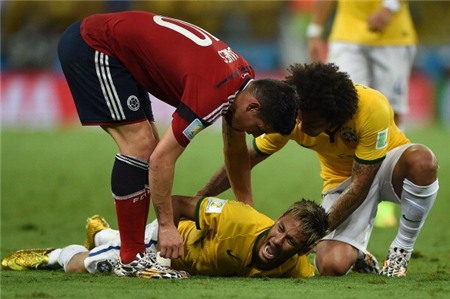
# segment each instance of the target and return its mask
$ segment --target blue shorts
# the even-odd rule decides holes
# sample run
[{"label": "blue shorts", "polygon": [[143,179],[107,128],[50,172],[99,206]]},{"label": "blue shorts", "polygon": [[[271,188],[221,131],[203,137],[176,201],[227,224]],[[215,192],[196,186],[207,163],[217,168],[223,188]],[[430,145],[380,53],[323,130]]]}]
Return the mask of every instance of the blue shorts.
[{"label": "blue shorts", "polygon": [[141,87],[128,70],[123,66],[119,60],[94,49],[87,45],[80,33],[80,21],[69,26],[61,37],[58,47],[58,56],[65,76],[71,91],[81,123],[85,125],[108,125],[132,123],[148,120],[153,121],[153,115],[149,95],[147,91]]}]

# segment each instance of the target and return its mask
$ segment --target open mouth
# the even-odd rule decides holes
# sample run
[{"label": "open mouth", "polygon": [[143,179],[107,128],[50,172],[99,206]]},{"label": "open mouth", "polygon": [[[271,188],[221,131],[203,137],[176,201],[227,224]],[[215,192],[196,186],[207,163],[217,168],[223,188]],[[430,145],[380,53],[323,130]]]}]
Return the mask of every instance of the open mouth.
[{"label": "open mouth", "polygon": [[262,253],[263,253],[263,257],[267,260],[272,260],[276,258],[277,257],[277,253],[272,246],[271,247],[269,242],[267,242],[263,248]]}]

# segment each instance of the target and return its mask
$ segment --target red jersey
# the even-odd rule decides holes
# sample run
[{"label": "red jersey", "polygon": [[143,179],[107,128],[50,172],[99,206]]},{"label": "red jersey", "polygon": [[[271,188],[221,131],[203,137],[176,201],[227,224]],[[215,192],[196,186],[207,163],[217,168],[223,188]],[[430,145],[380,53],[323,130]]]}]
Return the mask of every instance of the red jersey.
[{"label": "red jersey", "polygon": [[81,24],[81,34],[86,43],[94,49],[116,58],[124,65],[144,89],[169,105],[176,107],[172,122],[173,132],[180,145],[186,146],[197,133],[226,113],[238,92],[254,77],[254,71],[247,61],[231,49],[228,45],[201,28],[183,21],[147,12],[131,11],[117,13],[93,15],[84,19]]}]

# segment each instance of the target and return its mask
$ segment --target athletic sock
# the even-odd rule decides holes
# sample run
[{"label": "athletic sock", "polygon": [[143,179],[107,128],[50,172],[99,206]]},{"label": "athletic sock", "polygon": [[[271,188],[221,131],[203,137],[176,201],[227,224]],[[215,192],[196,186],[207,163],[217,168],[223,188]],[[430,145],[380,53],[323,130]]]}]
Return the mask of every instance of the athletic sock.
[{"label": "athletic sock", "polygon": [[48,266],[51,268],[57,268],[60,266],[58,262],[59,257],[62,250],[61,248],[57,248],[48,253]]},{"label": "athletic sock", "polygon": [[436,198],[439,187],[438,180],[437,180],[428,186],[418,186],[406,179],[403,181],[403,190],[401,196],[401,215],[399,223],[399,228],[396,236],[391,245],[391,247],[395,247],[403,249],[409,252],[412,251],[418,235]]},{"label": "athletic sock", "polygon": [[112,191],[114,199],[121,241],[121,245],[120,256],[123,263],[129,263],[136,258],[136,254],[145,251],[144,237],[150,202],[150,195],[148,186],[148,163],[144,161],[125,155],[117,154],[116,156],[111,179]]}]

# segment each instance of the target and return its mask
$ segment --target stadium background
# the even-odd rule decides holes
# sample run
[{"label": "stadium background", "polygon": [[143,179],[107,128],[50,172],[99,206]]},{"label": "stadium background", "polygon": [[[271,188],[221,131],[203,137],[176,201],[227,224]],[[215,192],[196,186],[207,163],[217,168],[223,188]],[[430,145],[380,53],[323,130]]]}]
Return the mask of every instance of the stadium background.
[{"label": "stadium background", "polygon": [[[60,68],[56,53],[58,38],[67,26],[76,20],[94,13],[127,10],[147,10],[188,21],[204,28],[228,43],[239,53],[246,57],[254,66],[259,77],[269,77],[282,78],[288,65],[295,62],[307,62],[305,32],[309,19],[312,0],[298,1],[130,1],[1,1],[1,119],[2,128],[52,129],[64,126],[79,125],[71,97]],[[410,98],[411,110],[407,117],[410,127],[424,127],[437,123],[443,123],[450,127],[450,23],[450,1],[411,1],[410,6],[420,41],[410,85]],[[154,105],[158,123],[167,123],[174,109],[155,100]]]}]

